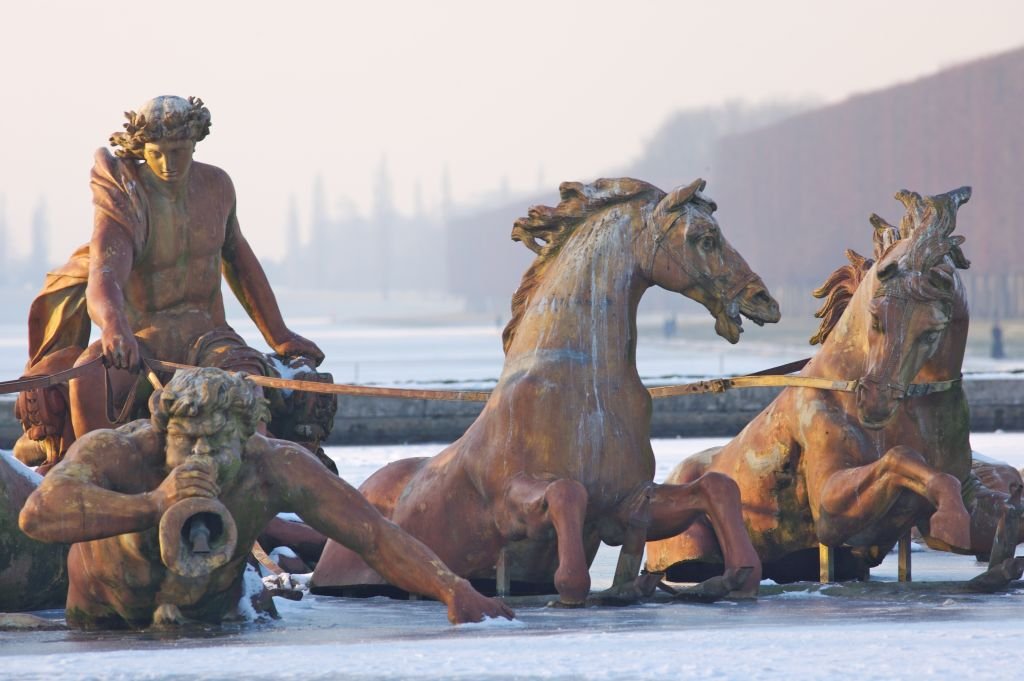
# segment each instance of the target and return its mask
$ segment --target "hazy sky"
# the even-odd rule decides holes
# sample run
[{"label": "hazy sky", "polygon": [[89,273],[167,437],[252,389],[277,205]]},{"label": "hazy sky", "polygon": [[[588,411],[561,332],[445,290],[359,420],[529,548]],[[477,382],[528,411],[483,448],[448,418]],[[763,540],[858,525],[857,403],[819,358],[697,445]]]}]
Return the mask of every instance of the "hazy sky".
[{"label": "hazy sky", "polygon": [[[560,180],[591,180],[632,160],[661,123],[674,111],[737,99],[752,101],[813,96],[829,101],[932,73],[945,66],[1024,45],[1024,3],[978,1],[734,2],[555,1],[289,2],[174,0],[167,2],[34,2],[4,3],[0,33],[2,79],[0,188],[9,230],[27,229],[34,206],[44,197],[49,207],[52,258],[59,259],[90,236],[92,216],[88,180],[92,154],[123,122],[122,113],[159,94],[198,95],[210,106],[214,123],[211,136],[198,147],[196,159],[224,167],[235,179],[242,227],[260,256],[276,258],[292,235],[283,233],[289,197],[296,196],[304,221],[313,177],[321,173],[333,205],[346,199],[364,213],[370,208],[375,175],[385,157],[400,210],[411,211],[418,182],[426,209],[437,208],[441,171],[447,165],[456,202],[476,201],[506,181],[513,192],[537,189],[540,178],[552,194]],[[19,237],[11,250],[27,251],[28,239]],[[680,168],[680,182],[692,179],[696,170]]]}]

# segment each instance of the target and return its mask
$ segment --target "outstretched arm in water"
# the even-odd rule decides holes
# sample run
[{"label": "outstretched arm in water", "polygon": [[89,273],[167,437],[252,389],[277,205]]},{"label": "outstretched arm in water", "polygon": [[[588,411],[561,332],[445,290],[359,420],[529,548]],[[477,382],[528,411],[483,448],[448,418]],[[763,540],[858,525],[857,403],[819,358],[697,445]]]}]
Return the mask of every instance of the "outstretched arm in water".
[{"label": "outstretched arm in water", "polygon": [[500,601],[482,596],[464,579],[454,574],[428,547],[382,516],[358,491],[338,477],[326,474],[322,465],[306,452],[289,445],[279,446],[273,454],[275,466],[289,473],[276,480],[282,488],[285,509],[296,513],[311,526],[361,555],[364,560],[390,583],[407,591],[435,598],[448,606],[448,618],[454,623],[479,621],[486,617],[514,617],[513,611]]}]

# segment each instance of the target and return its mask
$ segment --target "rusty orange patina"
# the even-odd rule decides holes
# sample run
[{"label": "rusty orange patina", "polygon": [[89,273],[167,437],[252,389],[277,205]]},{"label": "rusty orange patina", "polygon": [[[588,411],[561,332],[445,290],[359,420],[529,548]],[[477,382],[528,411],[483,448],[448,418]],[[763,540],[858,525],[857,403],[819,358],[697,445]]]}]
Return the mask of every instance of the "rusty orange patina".
[{"label": "rusty orange patina", "polygon": [[[483,411],[464,436],[435,457],[396,461],[374,474],[360,489],[379,510],[436,551],[456,573],[481,582],[495,580],[499,553],[503,551],[513,591],[556,589],[563,604],[583,604],[590,590],[589,566],[600,542],[625,546],[614,589],[628,599],[632,593],[645,539],[675,535],[696,516],[708,516],[724,549],[727,567],[742,592],[756,593],[761,571],[740,517],[738,488],[723,475],[714,474],[681,485],[654,485],[654,458],[649,439],[651,399],[636,370],[636,309],[643,293],[654,284],[702,303],[714,316],[718,333],[733,343],[739,339],[741,313],[757,323],[778,321],[779,309],[760,280],[725,239],[712,215],[716,205],[702,194],[703,180],[666,194],[648,183],[627,178],[563,184],[558,207],[535,207],[514,225],[513,237],[538,254],[512,301],[513,316],[503,335],[506,358],[503,373]],[[312,578],[313,589],[324,592],[383,581],[356,554],[330,542]]]},{"label": "rusty orange patina", "polygon": [[[913,525],[919,527],[933,546],[981,554],[988,553],[1007,494],[983,486],[971,472],[968,405],[961,384],[927,396],[912,396],[911,382],[943,382],[960,377],[968,327],[968,311],[964,289],[956,271],[969,265],[960,249],[964,237],[952,236],[958,208],[970,198],[970,189],[966,187],[930,198],[905,190],[896,195],[907,209],[898,229],[874,215],[874,261],[847,251],[851,264],[838,269],[815,294],[827,300],[817,315],[825,320],[813,340],[823,347],[800,374],[842,380],[859,379],[856,393],[844,393],[797,387],[787,388],[729,444],[688,458],[673,470],[667,481],[681,484],[712,471],[725,474],[741,486],[744,520],[768,576],[780,581],[817,578],[819,542],[837,548],[839,578],[864,576]],[[721,561],[721,551],[710,527],[700,520],[677,537],[648,544],[648,568],[681,580],[703,576]]]}]

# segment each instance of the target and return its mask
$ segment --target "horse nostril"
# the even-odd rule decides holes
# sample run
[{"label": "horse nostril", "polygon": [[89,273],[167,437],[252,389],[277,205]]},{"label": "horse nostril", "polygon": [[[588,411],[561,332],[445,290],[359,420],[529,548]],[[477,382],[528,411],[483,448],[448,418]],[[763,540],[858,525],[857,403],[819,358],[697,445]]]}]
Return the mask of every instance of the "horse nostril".
[{"label": "horse nostril", "polygon": [[753,297],[754,302],[765,305],[771,305],[772,300],[768,293],[763,288],[756,293]]}]

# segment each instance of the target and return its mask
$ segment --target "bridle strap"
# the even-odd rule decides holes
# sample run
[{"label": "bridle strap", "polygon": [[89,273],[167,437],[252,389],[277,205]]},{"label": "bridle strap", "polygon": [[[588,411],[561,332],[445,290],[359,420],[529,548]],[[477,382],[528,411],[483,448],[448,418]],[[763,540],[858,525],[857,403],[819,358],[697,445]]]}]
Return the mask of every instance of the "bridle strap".
[{"label": "bridle strap", "polygon": [[664,231],[654,235],[654,248],[648,270],[648,279],[653,280],[654,269],[658,254],[663,248],[670,261],[696,281],[708,285],[717,290],[723,301],[732,301],[737,298],[746,287],[752,282],[759,279],[758,275],[751,270],[736,282],[732,289],[724,289],[720,284],[720,279],[715,278],[704,272],[694,271],[687,263],[685,259],[679,256],[677,252],[665,243],[669,234],[685,215],[679,214]]},{"label": "bridle strap", "polygon": [[[705,380],[686,384],[649,388],[650,395],[656,399],[688,394],[721,393],[731,389],[762,387],[800,387],[849,393],[856,392],[866,379],[852,380],[837,380],[806,376],[762,375],[764,374]],[[920,397],[950,390],[962,382],[962,376],[955,379],[902,386],[892,385],[888,387],[899,390],[900,394],[899,399],[907,397]]]}]

